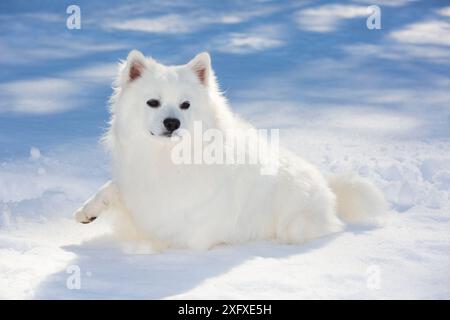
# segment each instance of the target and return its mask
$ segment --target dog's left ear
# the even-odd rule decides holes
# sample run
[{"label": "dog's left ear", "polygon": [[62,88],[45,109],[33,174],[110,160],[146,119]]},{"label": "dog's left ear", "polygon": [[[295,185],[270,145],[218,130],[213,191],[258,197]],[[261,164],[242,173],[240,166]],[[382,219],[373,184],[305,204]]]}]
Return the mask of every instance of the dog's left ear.
[{"label": "dog's left ear", "polygon": [[140,51],[136,50],[132,50],[128,55],[127,59],[124,65],[121,76],[123,84],[130,83],[140,78],[142,74],[147,67],[147,62],[145,57]]},{"label": "dog's left ear", "polygon": [[202,85],[209,86],[211,75],[211,60],[210,55],[206,52],[202,52],[194,57],[187,65],[196,75]]}]

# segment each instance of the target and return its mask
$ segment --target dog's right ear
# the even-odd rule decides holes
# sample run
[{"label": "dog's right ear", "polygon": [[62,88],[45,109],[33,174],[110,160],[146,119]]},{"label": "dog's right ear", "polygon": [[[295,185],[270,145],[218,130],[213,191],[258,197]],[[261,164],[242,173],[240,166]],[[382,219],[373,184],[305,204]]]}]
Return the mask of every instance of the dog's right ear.
[{"label": "dog's right ear", "polygon": [[145,57],[140,51],[136,50],[132,50],[128,55],[124,68],[121,75],[122,80],[122,84],[130,83],[141,77],[143,72],[147,67],[147,62]]}]

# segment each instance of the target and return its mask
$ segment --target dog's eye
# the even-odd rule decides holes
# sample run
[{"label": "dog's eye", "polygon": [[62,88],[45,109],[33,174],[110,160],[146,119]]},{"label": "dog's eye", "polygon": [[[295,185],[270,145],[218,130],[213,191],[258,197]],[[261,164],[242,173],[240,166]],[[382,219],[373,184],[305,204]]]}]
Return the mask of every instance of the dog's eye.
[{"label": "dog's eye", "polygon": [[155,99],[151,99],[147,101],[147,105],[153,108],[156,108],[160,106],[160,101]]},{"label": "dog's eye", "polygon": [[188,109],[190,106],[190,102],[188,101],[184,101],[180,106],[181,109]]}]

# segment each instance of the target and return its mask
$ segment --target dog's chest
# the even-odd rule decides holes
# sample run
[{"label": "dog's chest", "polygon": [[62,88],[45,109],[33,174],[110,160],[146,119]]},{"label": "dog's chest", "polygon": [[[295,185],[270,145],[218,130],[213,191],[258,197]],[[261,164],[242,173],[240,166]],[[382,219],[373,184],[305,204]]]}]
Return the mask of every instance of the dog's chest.
[{"label": "dog's chest", "polygon": [[[230,212],[235,213],[239,212],[242,201],[238,198],[244,195],[244,191],[236,189],[236,178],[231,170],[222,166],[194,165],[175,165],[166,157],[145,158],[137,153],[135,157],[123,157],[116,165],[116,179],[124,201],[139,226],[148,231],[161,237],[168,237],[172,234],[181,234],[187,230],[191,233],[199,228],[203,228],[209,225],[220,223],[221,219],[228,216]],[[246,179],[241,175],[240,179]]]}]

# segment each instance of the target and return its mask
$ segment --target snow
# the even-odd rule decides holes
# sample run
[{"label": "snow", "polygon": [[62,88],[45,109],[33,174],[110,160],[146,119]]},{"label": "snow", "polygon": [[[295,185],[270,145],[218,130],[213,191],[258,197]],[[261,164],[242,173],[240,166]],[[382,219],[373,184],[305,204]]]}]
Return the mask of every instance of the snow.
[{"label": "snow", "polygon": [[[83,18],[82,31],[65,30],[65,8],[50,4],[44,8],[19,0],[14,5],[2,5],[0,45],[0,65],[9,72],[0,75],[0,87],[9,89],[0,95],[0,298],[37,299],[129,298],[144,299],[218,298],[295,299],[330,298],[381,299],[450,298],[450,99],[448,30],[439,29],[440,37],[427,36],[428,41],[416,41],[418,26],[438,27],[448,23],[448,7],[428,2],[397,1],[395,6],[381,4],[383,31],[366,31],[364,17],[340,18],[316,32],[304,21],[299,29],[297,18],[309,12],[328,12],[328,3],[324,1],[309,4],[249,1],[245,10],[232,3],[181,2],[168,5],[139,2],[129,6],[114,2],[80,2]],[[111,234],[108,214],[87,225],[76,224],[71,214],[110,177],[109,160],[97,142],[107,122],[106,104],[116,61],[124,57],[130,48],[138,48],[168,63],[183,63],[200,50],[210,49],[216,71],[234,110],[260,128],[280,128],[280,143],[317,165],[324,173],[353,171],[372,180],[381,188],[392,209],[381,226],[376,228],[348,225],[344,231],[303,245],[284,245],[268,242],[257,242],[233,246],[221,246],[206,252],[171,250],[161,253],[150,252],[145,245],[118,242]],[[146,28],[122,28],[111,32],[105,27],[122,21],[120,14],[126,13],[129,20],[146,19]],[[166,16],[181,17],[185,14],[199,19],[199,23],[179,18],[176,24],[149,28]],[[237,36],[250,40],[244,44],[224,41]],[[51,90],[51,83],[63,83],[63,90]],[[350,1],[348,6],[364,6],[366,1]],[[72,284],[79,269],[80,289]],[[273,39],[268,45],[261,45],[259,39]],[[344,13],[346,4],[338,6]]]},{"label": "snow", "polygon": [[[98,148],[83,146],[71,151],[64,148],[53,154],[2,163],[0,189],[4,205],[0,236],[0,298],[154,298],[158,299],[201,298],[284,298],[288,299],[307,298],[450,298],[450,292],[450,207],[449,203],[450,145],[448,141],[417,142],[393,141],[380,143],[366,137],[357,139],[338,135],[331,139],[319,131],[309,133],[313,138],[307,143],[298,143],[298,136],[310,138],[294,129],[285,129],[282,142],[317,164],[326,172],[352,170],[375,181],[383,190],[393,209],[379,229],[348,226],[344,232],[302,245],[283,245],[267,242],[258,242],[235,246],[222,246],[207,252],[195,252],[172,250],[162,253],[149,253],[140,249],[138,244],[119,244],[110,234],[108,217],[103,216],[90,225],[79,225],[70,217],[74,209],[108,178],[108,162]],[[66,283],[71,275],[66,268],[77,265],[81,272],[81,289],[68,289]],[[368,285],[372,268],[379,273],[379,283],[375,289]],[[73,157],[80,157],[81,161],[69,161]]]}]

